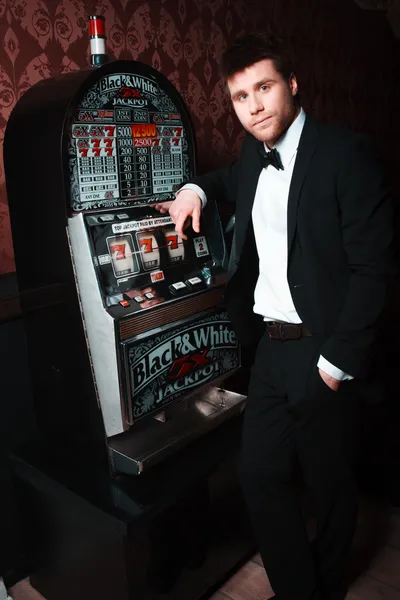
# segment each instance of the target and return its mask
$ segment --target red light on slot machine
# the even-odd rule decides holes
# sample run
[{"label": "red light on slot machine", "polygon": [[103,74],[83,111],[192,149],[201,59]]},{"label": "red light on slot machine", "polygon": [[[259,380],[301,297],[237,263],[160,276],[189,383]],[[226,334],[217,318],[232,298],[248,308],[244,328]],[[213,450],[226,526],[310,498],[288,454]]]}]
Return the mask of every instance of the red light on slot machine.
[{"label": "red light on slot machine", "polygon": [[89,16],[89,35],[92,36],[105,36],[105,20],[103,16],[97,15],[93,15]]},{"label": "red light on slot machine", "polygon": [[90,42],[91,62],[92,66],[100,66],[106,63],[108,59],[105,48],[105,20],[103,15],[89,15],[89,32]]},{"label": "red light on slot machine", "polygon": [[168,251],[169,258],[172,263],[176,263],[185,259],[185,248],[183,240],[176,233],[174,227],[169,227],[164,229],[164,234],[167,247]]},{"label": "red light on slot machine", "polygon": [[156,131],[156,125],[154,124],[148,124],[144,123],[146,124],[132,124],[131,127],[132,135],[134,138],[147,137],[152,137],[156,136],[157,132]]},{"label": "red light on slot machine", "polygon": [[157,282],[162,281],[165,279],[164,272],[161,270],[157,271],[155,271],[150,274],[152,283],[156,283]]}]

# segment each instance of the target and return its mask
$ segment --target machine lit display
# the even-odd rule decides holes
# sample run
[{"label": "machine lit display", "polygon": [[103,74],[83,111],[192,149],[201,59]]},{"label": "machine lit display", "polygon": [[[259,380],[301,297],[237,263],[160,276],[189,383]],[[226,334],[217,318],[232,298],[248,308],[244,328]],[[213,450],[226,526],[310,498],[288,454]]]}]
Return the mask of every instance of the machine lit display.
[{"label": "machine lit display", "polygon": [[[176,232],[171,218],[147,209],[140,215],[140,209],[128,209],[123,213],[119,212],[105,215],[87,215],[86,222],[96,258],[99,280],[102,286],[105,304],[111,306],[120,303],[122,294],[127,294],[132,310],[148,308],[148,303],[137,301],[144,289],[151,286],[154,295],[163,301],[204,289],[205,285],[202,270],[211,257],[205,236],[189,236],[188,240],[181,239]],[[132,297],[131,290],[136,291]]]}]

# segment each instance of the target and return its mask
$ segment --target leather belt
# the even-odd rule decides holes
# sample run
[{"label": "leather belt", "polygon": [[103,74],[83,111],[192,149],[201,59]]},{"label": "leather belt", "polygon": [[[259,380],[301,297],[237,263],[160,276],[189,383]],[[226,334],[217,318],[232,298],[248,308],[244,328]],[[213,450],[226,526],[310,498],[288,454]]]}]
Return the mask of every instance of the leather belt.
[{"label": "leather belt", "polygon": [[266,322],[266,330],[268,335],[271,340],[278,340],[282,341],[299,339],[302,337],[308,337],[312,335],[308,329],[302,324],[296,324],[280,322]]}]

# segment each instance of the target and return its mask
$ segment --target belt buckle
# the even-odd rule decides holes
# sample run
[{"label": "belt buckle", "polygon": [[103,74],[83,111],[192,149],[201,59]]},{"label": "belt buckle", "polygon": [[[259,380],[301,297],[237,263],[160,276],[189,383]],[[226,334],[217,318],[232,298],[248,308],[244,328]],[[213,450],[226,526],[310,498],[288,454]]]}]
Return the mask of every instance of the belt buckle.
[{"label": "belt buckle", "polygon": [[280,330],[277,331],[276,325],[277,327],[278,323],[274,322],[270,322],[268,323],[267,324],[267,332],[269,339],[274,340],[279,340],[281,339]]}]

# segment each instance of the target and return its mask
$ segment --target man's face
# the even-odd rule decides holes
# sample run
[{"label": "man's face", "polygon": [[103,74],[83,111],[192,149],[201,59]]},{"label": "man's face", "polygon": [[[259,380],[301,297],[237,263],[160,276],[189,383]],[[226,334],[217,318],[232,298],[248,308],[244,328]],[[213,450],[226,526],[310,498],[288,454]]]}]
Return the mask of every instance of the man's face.
[{"label": "man's face", "polygon": [[227,80],[228,87],[235,111],[243,127],[257,139],[264,142],[271,148],[279,139],[288,128],[298,114],[300,110],[294,100],[298,90],[296,77],[292,75],[288,81],[276,70],[273,60],[269,59],[264,59],[235,74]]}]

